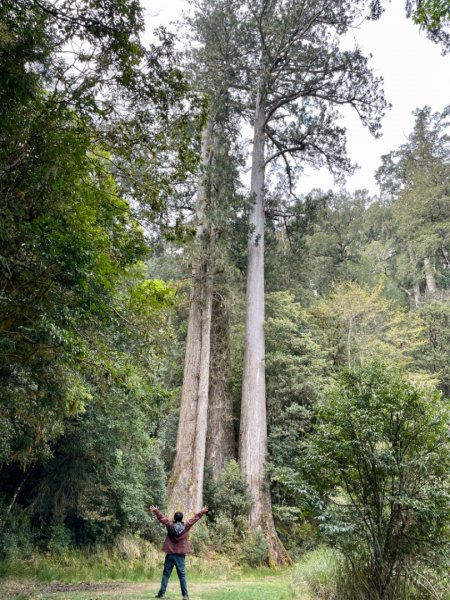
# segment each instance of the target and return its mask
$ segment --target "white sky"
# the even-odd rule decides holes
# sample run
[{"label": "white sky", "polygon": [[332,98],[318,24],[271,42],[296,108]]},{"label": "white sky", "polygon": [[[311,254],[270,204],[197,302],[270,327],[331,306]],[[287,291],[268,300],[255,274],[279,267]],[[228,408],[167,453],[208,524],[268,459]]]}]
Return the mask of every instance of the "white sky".
[{"label": "white sky", "polygon": [[[372,54],[371,65],[376,74],[383,77],[386,100],[393,105],[382,121],[382,137],[375,140],[360,123],[355,115],[347,113],[344,122],[348,131],[348,153],[351,159],[362,167],[347,182],[346,188],[350,190],[365,188],[376,195],[377,191],[374,174],[381,162],[381,156],[395,149],[404,142],[411,131],[414,123],[413,111],[428,104],[434,112],[441,112],[450,102],[450,55],[443,57],[439,46],[428,40],[415,24],[405,17],[404,0],[394,0],[386,6],[386,10],[379,21],[366,21],[350,32],[349,37],[361,47],[366,55]],[[147,15],[147,24],[149,31],[160,24],[168,25],[172,21],[181,20],[183,11],[187,9],[187,2],[183,0],[143,0]],[[333,187],[333,181],[326,171],[310,172],[301,177],[299,192],[306,193],[316,186],[325,189]]]}]

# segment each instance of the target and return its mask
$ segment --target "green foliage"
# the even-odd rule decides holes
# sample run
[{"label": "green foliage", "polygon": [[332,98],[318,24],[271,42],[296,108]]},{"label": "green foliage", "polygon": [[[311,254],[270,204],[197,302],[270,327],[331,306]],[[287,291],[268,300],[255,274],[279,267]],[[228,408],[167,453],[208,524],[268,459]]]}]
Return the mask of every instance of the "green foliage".
[{"label": "green foliage", "polygon": [[196,557],[204,554],[205,548],[209,547],[210,541],[210,533],[207,525],[204,520],[198,524],[197,524],[190,535],[190,539],[193,552]]},{"label": "green foliage", "polygon": [[12,506],[10,509],[3,500],[0,506],[0,521],[1,525],[0,544],[0,556],[1,560],[12,561],[28,556],[32,551],[34,542],[34,537],[30,529],[29,517],[20,506]]},{"label": "green foliage", "polygon": [[[306,408],[314,404],[318,393],[325,386],[327,371],[331,366],[327,362],[321,347],[325,342],[311,315],[297,302],[290,292],[278,292],[266,295],[266,306],[267,316],[266,321],[267,369],[268,402],[274,426],[277,422],[277,412],[282,413],[297,404]],[[284,462],[289,457],[284,453],[281,458]]]},{"label": "green foliage", "polygon": [[72,548],[36,554],[32,554],[28,557],[18,556],[13,560],[0,562],[0,573],[11,576],[17,579],[31,579],[43,582],[50,582],[54,581],[70,583],[110,580],[146,581],[160,575],[161,554],[154,546],[143,540],[132,537],[124,537],[119,539],[114,546],[102,547],[97,546],[82,550]]},{"label": "green foliage", "polygon": [[[405,6],[406,10],[406,15],[422,28],[424,28],[429,38],[433,41],[441,45],[443,54],[447,53],[450,49],[450,9],[447,0],[406,0]],[[382,0],[370,0],[371,13],[372,19],[378,19],[382,14],[384,10]]]},{"label": "green foliage", "polygon": [[450,399],[450,306],[448,303],[435,301],[420,308],[419,312],[424,324],[424,335],[426,342],[417,353],[415,359],[417,365],[422,369],[436,376],[441,390],[446,397]]},{"label": "green foliage", "polygon": [[[313,229],[306,238],[307,252],[310,259],[310,277],[314,282],[315,291],[322,294],[328,290],[330,281],[355,279],[358,274],[365,234],[366,204],[368,200],[366,191],[358,191],[353,196],[342,194],[338,195],[331,193],[324,195],[322,207],[318,211]],[[315,202],[321,202],[319,198]]]},{"label": "green foliage", "polygon": [[211,528],[211,537],[216,550],[223,553],[230,553],[235,549],[236,537],[236,533],[233,520],[225,514],[220,514],[219,512],[217,519]]},{"label": "green foliage", "polygon": [[[310,486],[310,499],[318,512],[320,527],[325,536],[344,556],[354,579],[365,598],[398,598],[403,585],[424,564],[443,565],[448,557],[448,539],[450,524],[449,483],[448,408],[439,393],[429,387],[413,384],[396,370],[380,363],[372,363],[359,370],[344,372],[333,390],[317,409],[318,426],[305,445],[301,468],[305,479]],[[360,598],[351,591],[344,597]]]},{"label": "green foliage", "polygon": [[[166,479],[159,453],[159,443],[147,435],[153,408],[152,396],[133,396],[125,390],[114,393],[110,392],[108,411],[100,405],[92,405],[70,425],[56,446],[52,458],[43,464],[35,479],[31,479],[27,493],[34,498],[32,510],[33,517],[44,524],[52,523],[58,520],[66,525],[77,545],[111,543],[123,531],[137,532],[158,543],[160,539],[148,514],[150,504],[164,504],[166,500]],[[52,543],[55,543],[51,525]]]},{"label": "green foliage", "polygon": [[231,460],[223,469],[216,481],[210,477],[206,479],[205,494],[205,502],[209,505],[210,532],[212,545],[220,552],[235,552],[249,535],[247,517],[250,507],[250,496],[241,475],[239,465],[235,460]]},{"label": "green foliage", "polygon": [[433,114],[428,106],[415,111],[415,124],[407,142],[397,150],[383,157],[383,163],[376,174],[387,202],[392,204],[391,212],[394,228],[390,233],[391,263],[391,271],[401,288],[414,298],[415,306],[420,303],[424,294],[426,300],[443,299],[450,285],[448,279],[448,256],[450,249],[450,149],[447,132],[448,124],[448,108],[440,114]]},{"label": "green foliage", "polygon": [[266,362],[269,439],[269,471],[271,485],[273,508],[277,526],[285,544],[291,549],[301,544],[305,537],[312,537],[299,520],[298,498],[293,494],[289,482],[296,474],[296,461],[299,456],[300,443],[311,427],[312,410],[327,382],[331,371],[331,364],[327,361],[324,349],[325,343],[322,333],[315,323],[311,315],[297,302],[290,292],[278,292],[266,295],[267,316],[266,321]]},{"label": "green foliage", "polygon": [[9,460],[11,456],[25,464],[33,457],[33,452],[45,451],[46,442],[61,433],[60,417],[78,412],[91,397],[76,364],[86,360],[89,353],[81,328],[86,328],[96,315],[103,316],[108,310],[110,291],[124,265],[144,252],[142,233],[131,218],[129,205],[111,192],[112,181],[110,177],[92,176],[90,162],[86,158],[89,139],[87,131],[82,137],[75,119],[67,114],[48,115],[54,123],[35,122],[35,145],[32,156],[16,168],[12,178],[2,180],[2,211],[5,216],[5,224],[0,241],[3,268],[2,325],[1,353],[3,358],[1,376],[5,391],[2,404],[5,418],[16,415],[9,448],[1,460]]},{"label": "green foliage", "polygon": [[47,547],[49,551],[54,553],[63,552],[67,551],[73,544],[73,537],[69,529],[63,523],[59,522],[55,522],[50,528],[50,538]]},{"label": "green foliage", "polygon": [[255,567],[267,564],[268,556],[268,546],[263,534],[258,531],[250,531],[247,518],[251,500],[245,484],[242,479],[238,463],[233,460],[226,465],[216,481],[208,478],[205,493],[205,500],[210,508],[209,515],[211,522],[209,527],[211,543],[215,550],[239,557],[240,562]]},{"label": "green foliage", "polygon": [[209,487],[207,500],[210,510],[209,515],[213,521],[217,521],[220,515],[224,515],[232,521],[236,523],[237,520],[248,512],[250,499],[245,484],[242,479],[239,466],[235,460],[231,460],[223,469],[216,481],[209,480],[208,487]]},{"label": "green foliage", "polygon": [[450,8],[446,0],[408,0],[407,5],[408,14],[412,16],[414,22],[425,28],[429,37],[433,40],[441,44],[444,53],[450,51]]},{"label": "green foliage", "polygon": [[327,336],[327,347],[334,364],[338,369],[345,365],[350,368],[364,363],[373,356],[383,356],[405,367],[412,362],[413,354],[425,343],[422,335],[424,326],[419,316],[396,306],[394,302],[384,297],[381,284],[372,289],[361,286],[354,282],[337,283],[329,296],[318,304],[314,309],[318,322]]},{"label": "green foliage", "polygon": [[250,566],[254,568],[260,566],[268,564],[268,547],[267,542],[263,533],[259,531],[255,531],[250,533],[245,539],[242,544],[242,560]]},{"label": "green foliage", "polygon": [[[123,97],[134,94],[145,52],[135,39],[142,25],[142,14],[137,1],[119,7],[90,5],[81,1],[75,13],[67,2],[52,7],[25,1],[20,3],[3,3],[1,10],[4,26],[1,57],[2,99],[0,113],[0,173],[0,209],[4,226],[0,235],[2,334],[0,349],[2,360],[2,430],[6,434],[2,446],[1,461],[17,460],[26,465],[49,453],[49,444],[61,435],[66,418],[81,412],[92,399],[92,383],[86,373],[94,363],[109,370],[114,361],[106,355],[105,337],[99,341],[95,332],[121,313],[112,298],[127,267],[147,252],[143,233],[122,193],[132,194],[124,188],[125,156],[110,137],[122,126],[109,111],[104,112],[97,102],[99,92],[96,82],[111,69],[111,86],[115,80]],[[146,112],[139,112],[139,119],[157,124],[156,109],[164,110],[164,122],[167,127],[171,105],[184,101],[187,89],[179,72],[173,82],[172,95],[164,99],[158,95],[158,86],[165,87],[165,96],[170,92],[171,54],[163,49],[151,59],[152,70],[146,72],[147,83],[140,92],[151,104],[152,120]],[[159,299],[165,284],[159,284],[159,290],[141,277],[129,285],[128,314],[140,315],[140,325],[149,326],[149,313],[167,305],[170,295]],[[84,76],[89,72],[93,79],[73,81],[58,52],[75,36],[95,46]],[[152,134],[141,122],[140,130],[129,128],[134,136],[133,147],[145,136],[148,144]],[[111,168],[114,161],[122,162],[121,176],[112,177]],[[52,77],[62,84],[52,93],[47,89]],[[104,117],[109,119],[109,127],[94,128]],[[170,144],[167,136],[159,136],[167,151]],[[141,100],[128,115],[136,116]],[[149,90],[148,81],[152,76],[155,86]],[[143,309],[143,300],[148,303],[147,314]]]}]

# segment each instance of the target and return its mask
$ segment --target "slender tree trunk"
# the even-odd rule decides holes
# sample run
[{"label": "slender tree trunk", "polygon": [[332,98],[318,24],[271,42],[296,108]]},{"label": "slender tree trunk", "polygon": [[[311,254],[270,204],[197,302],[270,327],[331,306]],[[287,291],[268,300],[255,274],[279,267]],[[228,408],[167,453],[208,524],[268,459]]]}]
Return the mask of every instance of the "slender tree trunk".
[{"label": "slender tree trunk", "polygon": [[202,162],[203,172],[199,188],[196,207],[197,231],[192,272],[192,282],[183,384],[182,390],[176,454],[169,484],[169,510],[198,511],[202,504],[204,469],[207,428],[210,358],[210,340],[212,301],[212,279],[208,260],[211,229],[207,222],[206,209],[208,204],[210,167],[213,153],[211,140],[213,127],[209,123],[202,133]]},{"label": "slender tree trunk", "polygon": [[269,558],[271,562],[277,564],[289,562],[289,558],[276,533],[273,520],[269,487],[265,479],[267,444],[266,392],[265,381],[264,290],[264,227],[265,223],[264,202],[264,180],[265,172],[264,157],[265,135],[265,114],[263,96],[258,92],[255,117],[251,179],[251,194],[253,203],[249,217],[250,228],[248,246],[246,320],[240,438],[240,463],[243,476],[252,498],[250,520],[251,526],[264,532],[269,548]]},{"label": "slender tree trunk", "polygon": [[414,278],[413,289],[414,306],[417,308],[421,305],[421,295],[419,283],[416,280],[417,261],[415,255],[414,251],[409,247],[408,252]]},{"label": "slender tree trunk", "polygon": [[20,494],[23,487],[29,476],[28,472],[22,479],[17,487],[7,508],[4,514],[4,518],[0,522],[0,531],[4,527],[8,517],[17,499]]},{"label": "slender tree trunk", "polygon": [[426,282],[426,291],[427,295],[431,296],[435,295],[437,291],[437,287],[436,283],[434,266],[430,258],[426,257],[424,260],[424,267]]},{"label": "slender tree trunk", "polygon": [[212,322],[211,331],[210,389],[208,415],[208,428],[206,448],[206,463],[211,469],[213,479],[217,479],[226,464],[235,457],[234,429],[233,420],[233,406],[230,385],[231,372],[230,361],[230,315],[229,300],[225,283],[220,289],[216,289],[213,295]]}]

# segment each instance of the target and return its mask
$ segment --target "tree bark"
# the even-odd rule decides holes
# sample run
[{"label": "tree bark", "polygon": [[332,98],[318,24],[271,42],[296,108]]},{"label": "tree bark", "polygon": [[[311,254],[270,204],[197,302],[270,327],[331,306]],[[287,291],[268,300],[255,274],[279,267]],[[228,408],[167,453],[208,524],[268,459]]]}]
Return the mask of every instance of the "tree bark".
[{"label": "tree bark", "polygon": [[230,341],[229,337],[230,325],[230,311],[228,294],[225,285],[220,289],[216,289],[213,294],[211,337],[210,384],[208,415],[208,427],[206,447],[206,463],[211,469],[211,475],[215,481],[227,463],[235,457],[234,425],[233,420],[233,404],[230,386],[231,371],[230,360]]},{"label": "tree bark", "polygon": [[258,92],[255,117],[251,178],[251,198],[253,202],[249,217],[249,226],[246,307],[246,319],[240,438],[240,461],[241,471],[252,498],[252,504],[249,518],[251,526],[263,532],[268,544],[270,562],[276,564],[290,562],[289,556],[277,536],[273,520],[269,486],[265,480],[267,444],[266,388],[265,383],[264,288],[264,228],[265,224],[264,201],[264,185],[265,169],[264,160],[265,138],[265,114],[263,94]]},{"label": "tree bark", "polygon": [[437,286],[435,276],[434,266],[432,262],[428,256],[424,260],[424,267],[426,282],[426,291],[427,295],[432,296],[436,294],[437,290]]},{"label": "tree bark", "polygon": [[408,248],[408,253],[412,269],[414,280],[412,292],[413,292],[414,304],[415,308],[419,307],[421,303],[421,295],[419,283],[415,280],[416,278],[415,274],[417,266],[417,262],[414,251],[410,248]]},{"label": "tree bark", "polygon": [[192,274],[192,282],[186,350],[176,454],[169,484],[169,509],[193,512],[200,510],[202,503],[207,424],[210,360],[210,340],[212,301],[212,279],[208,258],[211,241],[211,230],[206,213],[209,196],[209,169],[213,158],[212,139],[212,127],[209,122],[202,133],[202,165],[203,171],[198,191],[196,211],[197,227]]}]

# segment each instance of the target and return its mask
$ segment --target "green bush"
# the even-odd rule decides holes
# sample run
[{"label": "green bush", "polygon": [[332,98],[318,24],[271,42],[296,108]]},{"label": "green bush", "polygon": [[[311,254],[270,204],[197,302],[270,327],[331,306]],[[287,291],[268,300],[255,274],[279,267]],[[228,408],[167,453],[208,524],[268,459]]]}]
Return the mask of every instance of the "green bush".
[{"label": "green bush", "polygon": [[225,467],[216,481],[207,476],[205,487],[205,501],[209,508],[210,533],[212,544],[218,552],[232,553],[239,548],[248,535],[248,514],[250,507],[250,497],[246,485],[242,479],[238,463],[232,459]]},{"label": "green bush", "polygon": [[193,552],[193,554],[197,556],[202,554],[204,550],[210,543],[210,539],[209,530],[207,525],[205,521],[200,521],[191,531],[190,536],[190,540]]},{"label": "green bush", "polygon": [[60,551],[64,551],[71,547],[73,543],[73,537],[71,531],[62,523],[56,523],[50,527],[50,539],[47,546],[49,551],[56,553]]},{"label": "green bush", "polygon": [[448,442],[449,406],[435,389],[412,383],[400,372],[379,362],[374,362],[363,368],[343,373],[334,389],[317,410],[318,426],[305,444],[302,470],[305,481],[299,483],[316,511],[321,530],[331,545],[338,549],[345,558],[346,574],[338,581],[339,599],[360,600],[413,598],[412,591],[403,597],[408,587],[417,591],[417,598],[437,597],[420,580],[420,573],[431,564],[443,569],[448,565],[448,549],[450,526],[450,454]]},{"label": "green bush", "polygon": [[28,518],[21,507],[17,506],[13,506],[9,512],[3,503],[0,507],[0,560],[9,561],[20,557],[27,556],[31,553],[33,545],[33,538]]},{"label": "green bush", "polygon": [[241,476],[239,465],[235,460],[231,460],[224,468],[215,482],[209,477],[206,482],[205,499],[209,507],[209,517],[212,521],[216,521],[220,518],[227,517],[235,524],[237,520],[244,515],[247,515],[250,507],[250,497],[246,485]]},{"label": "green bush", "polygon": [[225,514],[222,515],[218,514],[215,522],[211,526],[210,531],[211,541],[215,550],[225,553],[230,552],[234,547],[236,539],[236,534],[233,521]]},{"label": "green bush", "polygon": [[248,535],[247,536],[242,544],[241,560],[245,563],[252,567],[256,567],[268,564],[268,546],[264,536],[260,531],[257,531]]}]

